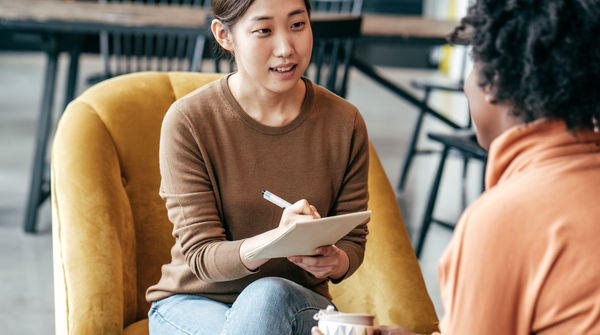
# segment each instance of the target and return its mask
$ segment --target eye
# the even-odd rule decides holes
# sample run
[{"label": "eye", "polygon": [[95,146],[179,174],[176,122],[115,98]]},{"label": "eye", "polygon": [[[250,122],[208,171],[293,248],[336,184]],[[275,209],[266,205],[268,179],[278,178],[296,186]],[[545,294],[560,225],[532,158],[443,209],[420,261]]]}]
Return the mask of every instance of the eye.
[{"label": "eye", "polygon": [[262,28],[260,29],[255,30],[252,32],[260,35],[268,35],[271,31],[271,29],[267,28]]},{"label": "eye", "polygon": [[300,30],[307,24],[303,21],[301,21],[299,22],[293,23],[291,26],[292,30]]}]

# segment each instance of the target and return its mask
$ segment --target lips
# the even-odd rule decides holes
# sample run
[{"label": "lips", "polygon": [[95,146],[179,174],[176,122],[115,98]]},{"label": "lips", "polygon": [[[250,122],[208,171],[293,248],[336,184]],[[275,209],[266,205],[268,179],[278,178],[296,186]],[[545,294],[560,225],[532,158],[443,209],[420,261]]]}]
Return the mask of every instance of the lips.
[{"label": "lips", "polygon": [[276,72],[280,73],[284,73],[289,72],[295,69],[297,65],[295,64],[291,65],[284,65],[275,67],[271,67],[270,70]]}]

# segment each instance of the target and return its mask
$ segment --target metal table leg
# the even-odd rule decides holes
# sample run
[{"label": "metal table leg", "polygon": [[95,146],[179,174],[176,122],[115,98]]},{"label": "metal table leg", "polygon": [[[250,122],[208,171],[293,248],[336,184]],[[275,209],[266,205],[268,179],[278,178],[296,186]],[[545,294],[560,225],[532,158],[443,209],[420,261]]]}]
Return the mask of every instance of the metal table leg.
[{"label": "metal table leg", "polygon": [[50,192],[49,187],[49,183],[44,184],[44,175],[46,167],[46,159],[47,145],[52,123],[52,110],[54,99],[54,95],[58,62],[58,52],[56,36],[52,35],[47,35],[44,47],[46,51],[47,59],[41,108],[37,126],[35,149],[34,153],[32,175],[30,183],[30,188],[26,208],[24,228],[26,233],[32,233],[36,231],[37,217],[37,211],[39,206],[48,196]]},{"label": "metal table leg", "polygon": [[75,97],[77,85],[77,81],[79,65],[79,58],[81,53],[81,49],[78,45],[74,45],[69,52],[69,63],[68,76],[66,85],[65,96],[64,108],[59,112],[58,117],[62,116],[62,113],[66,107]]},{"label": "metal table leg", "polygon": [[433,109],[425,103],[406,90],[383,77],[374,69],[374,67],[355,57],[352,57],[351,61],[351,65],[376,82],[388,89],[408,102],[421,110],[420,113],[427,113],[434,117],[440,121],[455,129],[460,129],[464,128]]}]

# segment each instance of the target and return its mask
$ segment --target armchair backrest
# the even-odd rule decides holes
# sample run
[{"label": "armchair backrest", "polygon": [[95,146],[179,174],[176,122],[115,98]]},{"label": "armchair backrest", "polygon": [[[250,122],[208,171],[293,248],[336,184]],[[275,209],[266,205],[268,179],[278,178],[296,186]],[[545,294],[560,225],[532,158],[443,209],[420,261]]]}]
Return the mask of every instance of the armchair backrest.
[{"label": "armchair backrest", "polygon": [[149,306],[144,297],[146,288],[159,280],[161,265],[170,262],[170,249],[174,241],[171,235],[172,225],[168,219],[164,203],[158,194],[160,179],[158,160],[159,137],[163,116],[174,101],[196,88],[221,76],[213,74],[185,73],[136,73],[107,80],[89,89],[71,103],[60,121],[53,145],[52,164],[52,187],[55,282],[57,305],[57,327],[66,320],[67,333],[79,334],[99,325],[85,325],[83,319],[114,320],[96,329],[102,333],[109,334],[147,316]]},{"label": "armchair backrest", "polygon": [[[144,333],[147,326],[137,321],[146,319],[149,305],[145,300],[145,289],[159,280],[161,265],[170,262],[170,250],[174,242],[164,202],[158,195],[160,180],[158,157],[160,130],[163,116],[174,101],[201,86],[218,78],[221,74],[142,72],[112,78],[89,89],[69,104],[58,125],[52,152],[52,193],[55,306],[57,334],[121,334],[126,327],[132,325],[136,331],[126,333]],[[374,313],[380,322],[402,324],[420,331],[435,329],[436,318],[391,188],[375,153],[371,149],[371,169],[369,179],[371,198],[369,205],[373,211],[364,266],[348,280],[332,288],[335,302],[341,310]]]}]

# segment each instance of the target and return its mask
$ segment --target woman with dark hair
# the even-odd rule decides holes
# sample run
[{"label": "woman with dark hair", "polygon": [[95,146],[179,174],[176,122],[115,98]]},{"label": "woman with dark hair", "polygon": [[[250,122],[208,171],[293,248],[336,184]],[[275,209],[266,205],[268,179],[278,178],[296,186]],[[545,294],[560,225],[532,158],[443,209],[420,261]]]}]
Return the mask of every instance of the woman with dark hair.
[{"label": "woman with dark hair", "polygon": [[[451,241],[439,262],[439,282],[445,314],[440,323],[440,333],[456,335],[481,334],[600,334],[600,154],[600,0],[477,0],[452,36],[453,41],[465,34],[472,47],[474,67],[464,86],[479,143],[490,151],[486,171],[486,192],[462,214]],[[413,334],[399,327],[380,327],[378,334]]]},{"label": "woman with dark hair", "polygon": [[[366,127],[360,114],[354,106],[302,76],[310,61],[313,40],[310,19],[310,0],[213,0],[212,32],[218,44],[234,56],[237,71],[200,88],[174,103],[165,116],[162,127],[160,149],[161,197],[165,200],[175,239],[171,252],[172,261],[162,267],[162,276],[158,283],[148,289],[146,297],[152,304],[149,314],[150,334],[308,334],[315,322],[313,314],[329,305],[328,281],[339,282],[351,275],[362,262],[367,232],[366,223],[361,224],[333,246],[318,247],[316,257],[297,256],[273,259],[245,259],[247,252],[271,239],[293,222],[319,217],[321,212],[328,216],[361,211],[367,209],[368,141]],[[264,200],[260,192],[266,189],[296,203],[283,210]]]}]

